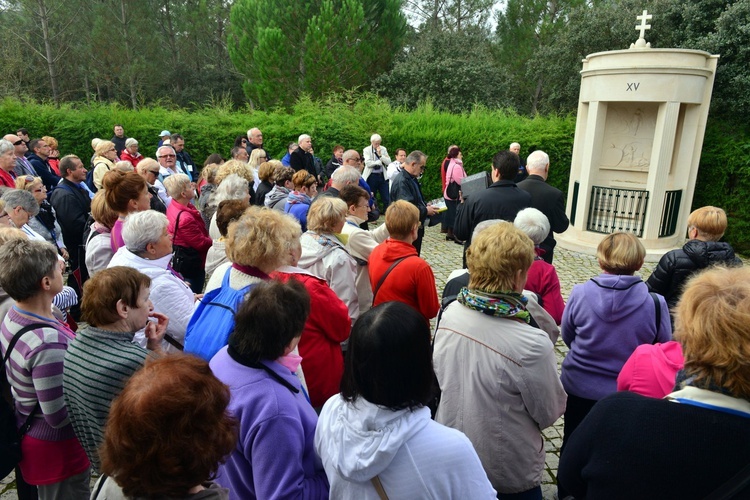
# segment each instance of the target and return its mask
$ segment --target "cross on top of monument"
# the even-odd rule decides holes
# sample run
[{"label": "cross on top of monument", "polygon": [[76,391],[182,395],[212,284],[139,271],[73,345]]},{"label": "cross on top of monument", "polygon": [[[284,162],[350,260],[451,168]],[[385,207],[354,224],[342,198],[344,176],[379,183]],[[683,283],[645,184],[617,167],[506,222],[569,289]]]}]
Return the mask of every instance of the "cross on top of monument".
[{"label": "cross on top of monument", "polygon": [[642,15],[636,17],[637,20],[641,21],[641,25],[636,25],[635,29],[640,32],[640,38],[644,38],[645,31],[651,29],[651,25],[646,23],[654,17],[646,12],[648,10],[644,10]]},{"label": "cross on top of monument", "polygon": [[650,48],[650,43],[647,43],[644,36],[645,36],[645,31],[651,29],[651,25],[646,23],[654,17],[646,11],[648,10],[643,10],[643,14],[635,17],[641,23],[637,25],[636,24],[635,29],[641,33],[638,39],[635,44],[631,44],[630,49],[637,49]]}]

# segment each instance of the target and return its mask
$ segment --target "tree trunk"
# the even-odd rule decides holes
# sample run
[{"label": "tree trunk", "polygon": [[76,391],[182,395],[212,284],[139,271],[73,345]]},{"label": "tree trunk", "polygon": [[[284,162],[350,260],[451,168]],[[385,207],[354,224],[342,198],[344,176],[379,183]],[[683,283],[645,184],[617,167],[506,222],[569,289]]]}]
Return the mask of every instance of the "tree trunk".
[{"label": "tree trunk", "polygon": [[48,10],[43,0],[38,0],[37,4],[42,30],[42,35],[45,48],[45,57],[47,64],[53,98],[56,106],[59,106],[59,101],[58,86],[55,61],[52,52],[48,22]]}]

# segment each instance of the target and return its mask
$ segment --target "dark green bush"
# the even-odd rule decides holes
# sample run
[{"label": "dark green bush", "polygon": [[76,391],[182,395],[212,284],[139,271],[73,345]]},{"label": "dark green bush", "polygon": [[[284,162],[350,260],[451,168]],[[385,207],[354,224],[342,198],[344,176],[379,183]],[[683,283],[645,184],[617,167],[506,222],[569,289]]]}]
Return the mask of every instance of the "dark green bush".
[{"label": "dark green bush", "polygon": [[[221,106],[190,112],[160,108],[148,108],[136,111],[113,105],[67,105],[59,108],[49,105],[24,103],[8,99],[0,101],[0,130],[7,132],[26,126],[32,136],[52,135],[59,140],[61,154],[74,153],[87,160],[92,155],[90,140],[95,137],[111,139],[113,123],[122,123],[127,135],[139,139],[142,154],[153,157],[160,130],[165,129],[185,136],[186,148],[200,165],[208,155],[217,152],[228,157],[235,138],[254,126],[262,128],[266,149],[275,159],[284,156],[287,143],[295,141],[301,133],[312,135],[316,154],[326,163],[334,145],[361,150],[369,144],[369,136],[377,131],[390,152],[402,147],[408,151],[419,149],[428,155],[427,169],[422,181],[425,196],[429,199],[441,196],[439,166],[450,144],[457,144],[462,148],[466,170],[470,173],[490,169],[492,155],[515,141],[521,143],[523,156],[535,149],[543,149],[551,156],[550,183],[567,192],[575,124],[575,116],[540,116],[530,118],[503,111],[491,111],[478,107],[472,113],[452,114],[437,111],[429,103],[411,111],[391,108],[384,100],[368,95],[346,94],[319,102],[302,97],[291,112],[234,111]],[[750,192],[750,127],[709,120],[696,187],[693,206],[716,205],[726,209],[730,220],[726,238],[738,251],[750,252],[750,205],[744,204]]]}]

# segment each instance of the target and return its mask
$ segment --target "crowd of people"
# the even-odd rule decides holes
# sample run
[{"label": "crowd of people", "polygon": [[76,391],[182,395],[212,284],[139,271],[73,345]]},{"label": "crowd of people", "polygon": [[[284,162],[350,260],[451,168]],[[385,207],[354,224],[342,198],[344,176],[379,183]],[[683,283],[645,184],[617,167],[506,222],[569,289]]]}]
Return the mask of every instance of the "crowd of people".
[{"label": "crowd of people", "polygon": [[[163,130],[153,159],[139,153],[139,143],[116,124],[112,140],[93,139],[91,159],[60,154],[54,137],[30,140],[24,128],[0,140],[0,347],[22,454],[15,471],[20,499],[231,498],[464,498],[541,499],[545,452],[542,431],[564,417],[564,437],[558,477],[558,498],[702,498],[720,492],[749,495],[750,429],[750,273],[722,239],[728,223],[723,209],[705,206],[690,214],[685,247],[666,253],[646,283],[638,276],[646,251],[637,237],[620,231],[603,237],[596,252],[601,274],[574,286],[566,305],[554,265],[555,234],[568,228],[562,192],[546,183],[551,159],[540,149],[522,159],[518,142],[493,156],[489,187],[467,194],[460,187],[467,175],[460,146],[451,144],[440,167],[445,208],[425,200],[419,180],[428,162],[424,152],[396,149],[393,161],[377,133],[361,151],[336,145],[326,166],[314,155],[311,136],[303,133],[280,161],[271,158],[256,127],[236,139],[229,159],[213,153],[198,167],[185,149],[185,137]],[[439,298],[433,269],[420,255],[426,225],[441,222],[446,239],[463,245],[465,269],[454,270]],[[559,373],[553,344],[560,339],[570,348]],[[101,475],[92,490],[91,471]],[[385,222],[370,226],[383,213]]]}]

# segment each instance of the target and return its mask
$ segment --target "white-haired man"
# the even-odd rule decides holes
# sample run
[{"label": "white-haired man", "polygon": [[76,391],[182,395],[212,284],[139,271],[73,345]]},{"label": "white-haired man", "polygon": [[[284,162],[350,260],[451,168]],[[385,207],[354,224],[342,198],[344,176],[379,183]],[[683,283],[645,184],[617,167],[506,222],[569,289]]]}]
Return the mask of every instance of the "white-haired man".
[{"label": "white-haired man", "polygon": [[[257,127],[253,127],[247,131],[247,140],[248,138],[246,149],[249,156],[254,149],[263,149],[263,135],[261,130]],[[271,160],[270,156],[266,159]],[[268,156],[268,152],[266,151],[266,152]]]},{"label": "white-haired man", "polygon": [[550,164],[549,156],[541,150],[536,150],[528,156],[526,168],[529,175],[525,180],[519,183],[518,187],[531,195],[531,207],[536,208],[549,218],[551,228],[547,236],[539,246],[545,252],[541,256],[543,260],[551,264],[556,243],[553,233],[561,233],[568,229],[569,220],[565,212],[565,201],[562,191],[546,183]]},{"label": "white-haired man", "polygon": [[311,136],[307,134],[301,134],[298,139],[299,148],[290,154],[290,165],[296,172],[303,169],[315,176],[316,172],[312,151],[312,145]]},{"label": "white-haired man", "polygon": [[381,145],[382,139],[379,134],[373,134],[370,139],[370,146],[363,149],[364,167],[363,177],[370,187],[374,194],[379,194],[383,206],[382,213],[384,213],[389,203],[389,185],[386,176],[386,170],[391,161],[391,159],[385,147]]},{"label": "white-haired man", "polygon": [[28,150],[26,142],[16,134],[8,134],[3,137],[3,139],[13,143],[14,149],[15,162],[14,173],[18,176],[30,175],[36,178],[37,174],[30,162],[25,156]]},{"label": "white-haired man", "polygon": [[513,179],[516,184],[526,179],[529,175],[526,168],[526,164],[523,158],[520,153],[521,149],[521,145],[517,142],[512,142],[509,147],[509,150],[519,156],[520,164],[519,168],[518,173],[514,179]]}]

